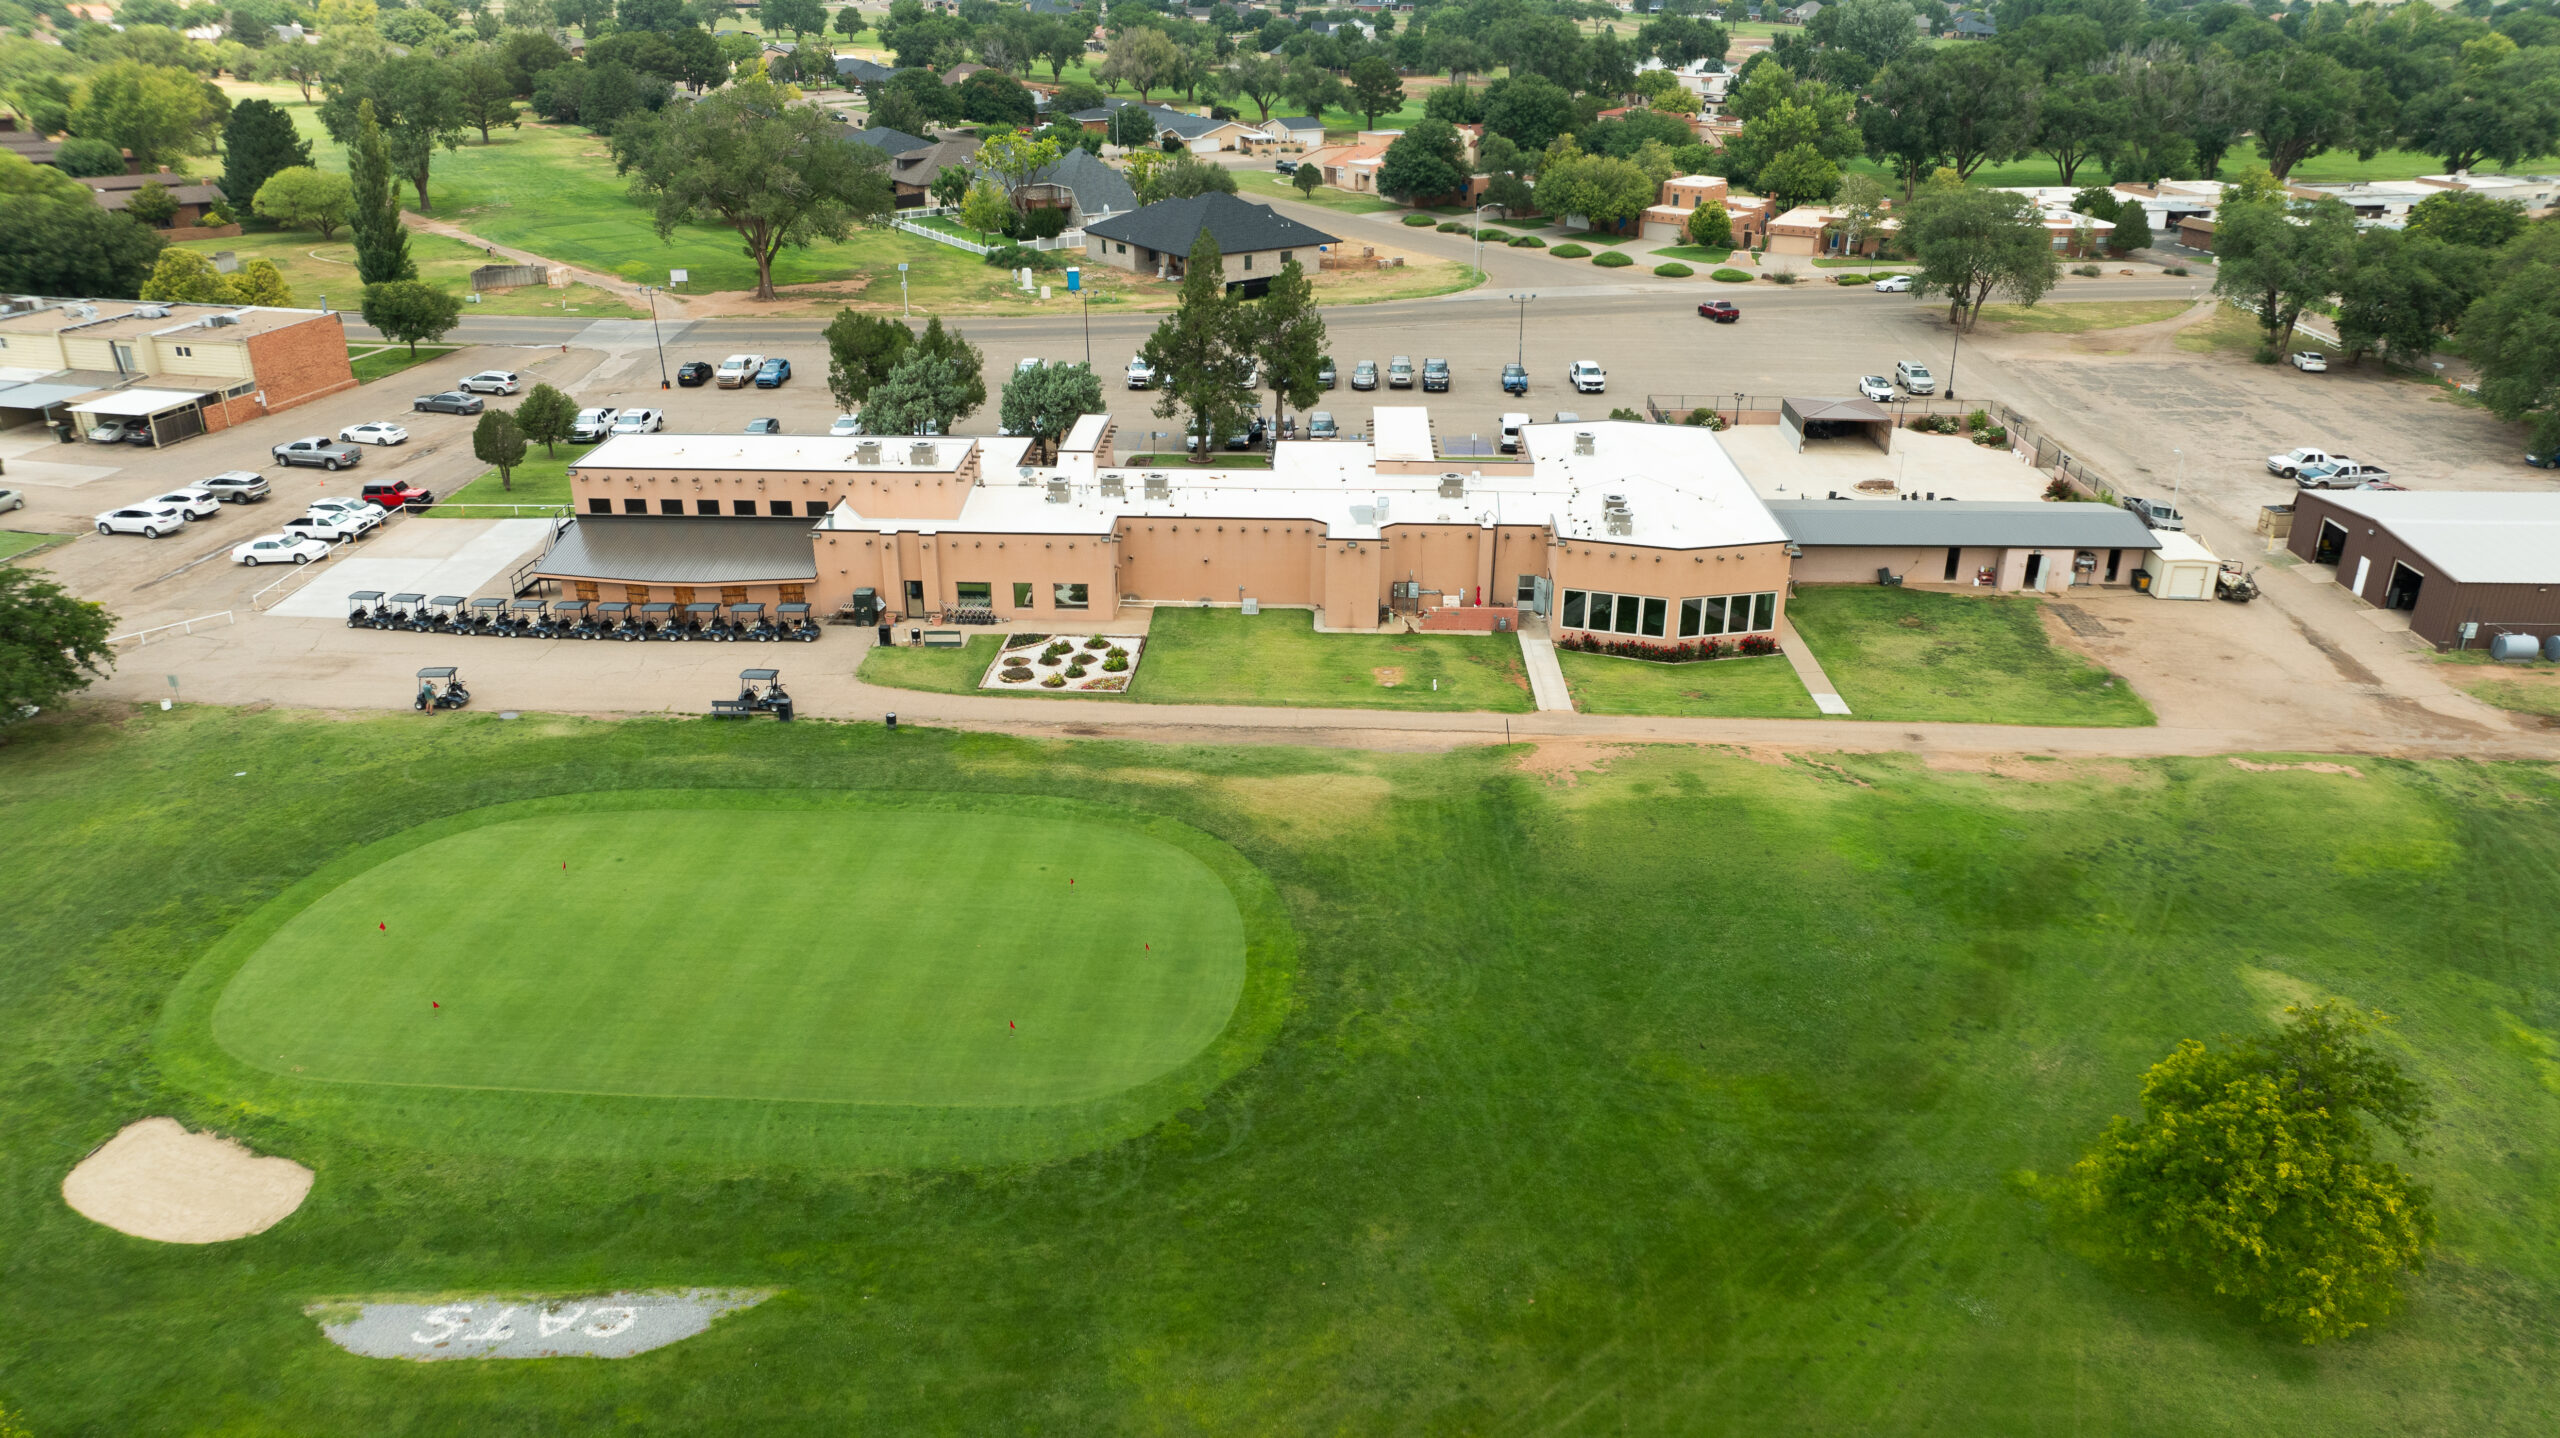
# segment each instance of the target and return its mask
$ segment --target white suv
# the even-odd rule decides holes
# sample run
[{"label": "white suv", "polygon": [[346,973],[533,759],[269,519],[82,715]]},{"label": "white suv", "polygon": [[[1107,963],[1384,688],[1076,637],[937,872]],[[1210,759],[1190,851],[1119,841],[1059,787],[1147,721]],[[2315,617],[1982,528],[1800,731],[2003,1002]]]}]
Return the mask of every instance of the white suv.
[{"label": "white suv", "polygon": [[1587,359],[1574,361],[1569,370],[1569,376],[1574,389],[1579,393],[1592,394],[1604,393],[1606,382],[1605,372],[1597,361]]},{"label": "white suv", "polygon": [[1893,378],[1907,393],[1914,395],[1929,395],[1935,392],[1934,377],[1925,365],[1911,361],[1901,361],[1896,363]]},{"label": "white suv", "polygon": [[148,538],[156,538],[165,533],[176,533],[189,523],[188,514],[172,505],[147,504],[118,509],[97,515],[96,524],[99,534],[139,533]]},{"label": "white suv", "polygon": [[735,354],[726,358],[716,371],[715,380],[719,388],[739,388],[751,382],[764,363],[764,356],[750,354]]},{"label": "white suv", "polygon": [[521,376],[514,372],[491,370],[477,373],[461,381],[456,388],[472,393],[512,395],[518,393],[522,386]]},{"label": "white suv", "polygon": [[219,512],[222,501],[214,492],[202,488],[188,487],[166,493],[146,502],[146,506],[167,506],[179,509],[191,520],[200,520],[212,517]]},{"label": "white suv", "polygon": [[1141,356],[1133,356],[1125,370],[1128,388],[1132,390],[1144,390],[1152,387],[1156,378],[1155,368]]}]

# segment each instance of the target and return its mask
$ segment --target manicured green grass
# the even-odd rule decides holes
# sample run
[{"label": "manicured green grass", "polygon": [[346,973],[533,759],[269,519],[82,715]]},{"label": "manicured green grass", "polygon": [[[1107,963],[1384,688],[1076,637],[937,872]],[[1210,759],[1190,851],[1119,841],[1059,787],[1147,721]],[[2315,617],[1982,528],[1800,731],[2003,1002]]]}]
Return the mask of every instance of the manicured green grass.
[{"label": "manicured green grass", "polygon": [[419,345],[414,352],[407,345],[350,345],[350,367],[358,383],[370,383],[393,376],[416,365],[427,363],[455,352],[458,346]]},{"label": "manicured green grass", "polygon": [[2154,724],[2155,718],[2126,682],[2050,644],[2043,629],[2039,601],[2023,597],[1950,594],[1906,589],[1862,586],[1805,588],[1788,602],[1788,616],[1856,717],[1873,720],[2110,726]]},{"label": "manicured green grass", "polygon": [[1657,249],[1651,252],[1654,256],[1696,264],[1724,264],[1732,253],[1731,249],[1717,249],[1684,244]]},{"label": "manicured green grass", "polygon": [[2265,344],[2264,332],[2256,316],[2226,304],[2218,306],[2210,318],[2182,329],[2172,338],[2175,349],[2191,353],[2216,354],[2244,357],[2256,354]]},{"label": "manicured green grass", "polygon": [[2027,307],[2008,305],[1985,306],[1980,317],[1983,322],[1999,324],[2011,333],[2058,333],[2075,334],[2150,324],[2175,318],[2193,307],[2189,300],[2144,300],[2048,303]]},{"label": "manicured green grass", "polygon": [[1375,195],[1359,194],[1320,184],[1311,194],[1301,195],[1286,177],[1268,169],[1240,168],[1232,172],[1237,180],[1240,195],[1255,198],[1276,198],[1325,208],[1348,214],[1380,213],[1405,208]]},{"label": "manicured green grass", "polygon": [[[2323,153],[2296,165],[2288,178],[2303,183],[2398,180],[2445,172],[2441,156],[2392,149],[2378,153],[2370,160],[2360,160],[2351,150]],[[2056,164],[2039,154],[2015,161],[1982,165],[1970,178],[1972,184],[1991,186],[2058,186],[2065,183]],[[2253,139],[2242,139],[2224,156],[2218,172],[2221,179],[2231,180],[2247,169],[2264,166]],[[1875,175],[1897,194],[1902,182],[1876,161],[1863,157],[1844,162],[1842,169]],[[2102,164],[2081,165],[2069,183],[2078,188],[2110,183]],[[2549,157],[2521,161],[2503,171],[2518,174],[2536,173],[2549,168]]]},{"label": "manicured green grass", "polygon": [[429,517],[490,518],[495,512],[486,508],[461,509],[462,504],[534,506],[545,512],[571,504],[573,498],[568,469],[594,446],[562,443],[553,455],[545,456],[540,445],[530,446],[525,461],[516,466],[509,477],[511,486],[502,484],[496,469],[490,469],[450,494],[440,495],[438,506],[424,512]]},{"label": "manicured green grass", "polygon": [[905,218],[918,225],[976,243],[992,245],[1004,242],[1006,237],[1001,234],[977,230],[943,215],[922,216],[910,215]]},{"label": "manicured green grass", "polygon": [[[464,315],[572,315],[590,318],[638,317],[644,314],[605,290],[583,284],[557,289],[539,286],[481,292],[479,300],[470,302],[469,271],[492,262],[483,249],[445,236],[411,230],[408,243],[422,280],[466,299]],[[353,245],[345,229],[324,243],[311,231],[262,231],[216,240],[189,241],[180,246],[209,254],[229,250],[243,263],[261,258],[276,264],[299,304],[317,308],[325,298],[331,308],[353,312],[360,307],[361,286],[355,272]]]},{"label": "manicured green grass", "polygon": [[[319,895],[269,934],[232,977],[212,1013],[214,1038],[241,1063],[311,1082],[571,1094],[785,1100],[940,1108],[1049,1105],[1109,1097],[1176,1069],[1216,1039],[1242,991],[1243,922],[1218,875],[1177,848],[1097,820],[944,809],[698,808],[674,794],[664,808],[508,816],[410,848],[395,837],[380,864]],[[876,855],[897,854],[903,877],[893,887],[864,882]]]},{"label": "manicured green grass", "polygon": [[46,547],[69,537],[57,534],[8,530],[0,530],[0,561]]},{"label": "manicured green grass", "polygon": [[[2354,773],[2246,772],[2217,757],[1941,772],[1896,755],[1737,756],[1679,746],[1426,753],[1059,742],[848,725],[133,709],[14,728],[1,752],[0,1092],[1,1393],[36,1434],[1510,1432],[2545,1435],[2560,1350],[2560,1098],[2554,1091],[2560,784],[2544,765],[2352,757]],[[1294,980],[1266,1002],[1264,1042],[1166,1110],[1041,1163],[863,1158],[843,1134],[897,1117],[855,1105],[580,1099],[314,1083],[228,1061],[205,1035],[196,971],[307,882],[322,895],[373,866],[359,847],[526,799],[562,814],[665,810],[669,788],[701,807],[845,795],[843,812],[967,793],[1004,815],[1056,804],[1178,830],[1263,882],[1261,909],[1295,938]],[[2357,1340],[2307,1350],[2092,1246],[2048,1186],[2137,1095],[2138,1075],[2182,1039],[2262,1026],[2284,1001],[2332,994],[2400,1016],[2383,1039],[2439,1105],[2412,1169],[2444,1215],[2443,1249],[2400,1314]],[[368,1293],[560,1293],[700,1284],[774,1287],[777,1297],[669,1350],[629,1361],[415,1365],[354,1359],[323,1344],[304,1304]],[[257,1238],[204,1248],[159,1246],[99,1229],[59,1202],[62,1173],[124,1123],[164,1112],[316,1169],[303,1210]],[[827,855],[828,839],[784,856],[839,954],[909,885],[944,883],[895,850]],[[662,831],[710,902],[738,865],[691,823]],[[557,932],[505,938],[484,962],[539,983]],[[812,924],[778,895],[726,937],[745,949]],[[1040,893],[992,904],[988,924],[1026,923]],[[752,1140],[767,1156],[701,1160],[704,1145]],[[502,858],[470,860],[512,894]]]},{"label": "manicured green grass", "polygon": [[1663,664],[1621,657],[1560,651],[1558,657],[1577,709],[1587,713],[1673,716],[1815,718],[1820,715],[1805,687],[1784,656],[1738,658],[1689,664]]},{"label": "manicured green grass", "polygon": [[[1140,703],[1272,705],[1322,708],[1526,712],[1534,708],[1514,635],[1404,634],[1318,634],[1307,612],[1278,610],[1247,618],[1237,609],[1158,609],[1148,626],[1146,646],[1126,698]],[[980,635],[960,649],[874,648],[858,673],[864,682],[945,693],[973,694],[999,649],[997,637]]]}]

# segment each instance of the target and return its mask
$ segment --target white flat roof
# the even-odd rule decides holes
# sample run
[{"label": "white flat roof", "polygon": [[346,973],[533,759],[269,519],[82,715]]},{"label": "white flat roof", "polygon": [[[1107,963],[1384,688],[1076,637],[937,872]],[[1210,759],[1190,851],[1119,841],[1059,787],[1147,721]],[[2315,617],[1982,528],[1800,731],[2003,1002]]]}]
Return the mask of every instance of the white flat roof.
[{"label": "white flat roof", "polygon": [[2217,557],[2196,538],[2184,531],[2176,530],[2154,531],[2153,536],[2158,542],[2156,557],[2164,561],[2198,561],[2218,563]]},{"label": "white flat roof", "polygon": [[1383,406],[1373,409],[1373,427],[1376,456],[1380,461],[1433,461],[1435,449],[1431,435],[1428,408],[1421,406]]},{"label": "white flat roof", "polygon": [[2501,584],[2545,584],[2560,581],[2560,492],[2442,492],[2349,490],[2320,492],[2319,499],[2389,530],[2455,582]]},{"label": "white flat roof", "polygon": [[[694,469],[835,472],[906,470],[956,471],[980,441],[969,437],[927,438],[802,435],[688,434],[684,433],[615,434],[579,460],[578,469],[690,468]],[[879,445],[879,461],[867,465],[859,461],[857,446],[867,442]],[[910,463],[910,453],[917,444],[931,445],[933,454],[928,462]]]},{"label": "white flat roof", "polygon": [[74,413],[116,417],[142,417],[196,402],[209,392],[200,390],[130,389],[110,392],[72,405]]},{"label": "white flat roof", "polygon": [[1079,416],[1060,445],[1060,452],[1091,452],[1099,448],[1104,431],[1110,426],[1111,416],[1101,413],[1093,413]]}]

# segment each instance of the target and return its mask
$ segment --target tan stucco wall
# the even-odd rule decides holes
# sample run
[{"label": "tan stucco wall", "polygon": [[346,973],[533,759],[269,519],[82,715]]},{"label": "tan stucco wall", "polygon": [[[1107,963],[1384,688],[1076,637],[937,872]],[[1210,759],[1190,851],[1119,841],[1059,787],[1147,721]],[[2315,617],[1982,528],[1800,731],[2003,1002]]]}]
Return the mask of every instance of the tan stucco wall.
[{"label": "tan stucco wall", "polygon": [[1777,591],[1782,619],[1790,564],[1781,544],[1724,547],[1710,550],[1673,551],[1571,540],[1557,546],[1554,581],[1557,589],[1583,589],[1666,598],[1676,616],[1678,601],[1686,598]]},{"label": "tan stucco wall", "polygon": [[[904,613],[906,580],[922,581],[925,610],[935,613],[955,603],[958,583],[988,582],[999,619],[1060,614],[1054,602],[1055,584],[1084,583],[1088,590],[1088,609],[1071,612],[1083,619],[1107,620],[1117,614],[1116,543],[1108,535],[930,534],[908,529],[886,535],[873,531],[820,531],[814,535],[821,612],[834,612],[859,588],[874,588],[894,614]],[[1018,608],[1012,600],[1015,583],[1032,584],[1032,605]]]},{"label": "tan stucco wall", "polygon": [[[1996,590],[2022,591],[2027,558],[2039,552],[2046,556],[2037,591],[2056,594],[2074,585],[2073,563],[2079,551],[2068,548],[2023,548],[1967,547],[1962,550],[1955,580],[1945,580],[1946,548],[1942,546],[1812,546],[1793,563],[1793,576],[1799,584],[1873,584],[1878,569],[1888,570],[1913,586],[1974,588],[1977,574],[1986,567],[1994,572]],[[2147,551],[2124,550],[2115,581],[2105,580],[2106,549],[2094,551],[2096,566],[2087,576],[2088,584],[2120,588],[2130,586],[2132,571],[2141,567]]]},{"label": "tan stucco wall", "polygon": [[643,498],[650,514],[659,514],[662,499],[682,500],[691,514],[698,500],[718,500],[725,514],[736,500],[758,501],[758,514],[769,514],[772,501],[789,500],[798,516],[810,516],[809,504],[820,504],[819,516],[848,499],[862,513],[894,513],[910,519],[956,518],[978,476],[981,454],[975,446],[954,471],[921,471],[890,466],[875,470],[762,473],[743,471],[578,467],[572,476],[572,510],[582,515],[594,512],[589,500],[600,497],[611,500],[613,513],[624,513],[624,499]]}]

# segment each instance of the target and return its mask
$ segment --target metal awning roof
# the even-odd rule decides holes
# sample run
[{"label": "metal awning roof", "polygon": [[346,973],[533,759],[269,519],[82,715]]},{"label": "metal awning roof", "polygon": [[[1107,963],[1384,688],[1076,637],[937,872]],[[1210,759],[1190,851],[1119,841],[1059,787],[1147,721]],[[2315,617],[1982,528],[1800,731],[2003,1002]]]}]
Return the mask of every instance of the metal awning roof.
[{"label": "metal awning roof", "polygon": [[74,403],[71,408],[77,413],[108,417],[146,417],[190,405],[209,397],[209,392],[156,389],[127,389],[97,394]]},{"label": "metal awning roof", "polygon": [[2157,549],[2159,541],[2151,530],[2127,510],[2095,503],[1982,501],[1799,500],[1770,502],[1767,507],[1793,542],[1809,546],[2008,547]]},{"label": "metal awning roof", "polygon": [[32,382],[0,389],[0,408],[31,410],[41,410],[94,393],[95,385]]},{"label": "metal awning roof", "polygon": [[708,585],[815,581],[817,573],[810,523],[767,518],[691,518],[632,516],[589,516],[576,519],[533,570],[539,577],[647,584]]}]

